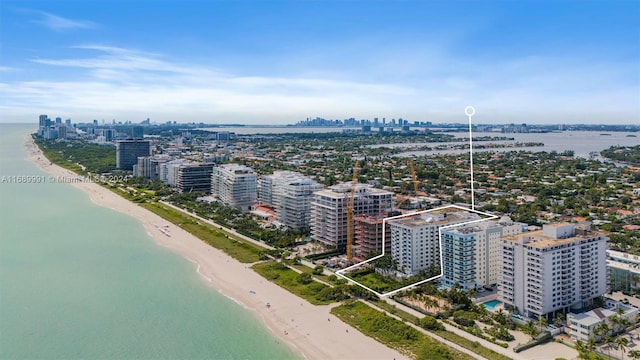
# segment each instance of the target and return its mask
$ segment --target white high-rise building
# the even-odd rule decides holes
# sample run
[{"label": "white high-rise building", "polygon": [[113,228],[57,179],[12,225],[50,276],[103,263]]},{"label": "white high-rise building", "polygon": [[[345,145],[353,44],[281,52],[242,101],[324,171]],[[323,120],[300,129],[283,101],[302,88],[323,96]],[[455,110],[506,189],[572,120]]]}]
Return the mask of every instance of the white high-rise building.
[{"label": "white high-rise building", "polygon": [[577,228],[576,224],[567,223],[545,224],[541,230],[504,238],[502,250],[502,276],[500,290],[502,301],[517,312],[527,317],[534,318],[549,316],[552,312],[580,309],[591,304],[593,299],[602,295],[607,289],[606,258],[607,237],[604,232],[592,231],[587,229]]},{"label": "white high-rise building", "polygon": [[323,189],[323,185],[319,184],[300,173],[288,171],[277,171],[270,175],[266,175],[262,176],[259,182],[259,196],[261,201],[272,206],[276,212],[277,220],[283,224],[291,228],[304,230],[309,229],[311,220],[311,204],[313,197],[313,193]]},{"label": "white high-rise building", "polygon": [[138,157],[137,163],[134,167],[134,172],[133,170],[135,176],[144,177],[150,179],[156,179],[160,177],[161,169],[161,164],[170,161],[171,157],[162,153],[157,155],[144,157]]},{"label": "white high-rise building", "polygon": [[219,199],[223,204],[239,208],[243,211],[250,211],[257,197],[257,175],[252,169],[243,165],[235,164],[225,164],[213,168],[213,172],[211,176],[211,194]]},{"label": "white high-rise building", "polygon": [[480,219],[479,214],[462,211],[455,212],[443,212],[439,213],[433,212],[423,213],[413,216],[389,220],[391,236],[391,256],[397,263],[398,271],[407,276],[416,275],[422,271],[426,271],[433,267],[440,268],[440,234],[439,229],[442,227]]},{"label": "white high-rise building", "polygon": [[166,162],[159,165],[160,169],[159,173],[159,177],[161,181],[170,186],[176,187],[178,176],[178,172],[180,167],[188,161],[185,159],[177,159],[170,161]]},{"label": "white high-rise building", "polygon": [[490,220],[452,228],[442,229],[443,278],[439,281],[444,285],[450,287],[456,283],[464,289],[480,288],[495,285],[500,282],[502,237],[519,234],[526,230],[527,224],[513,222],[510,218],[505,216],[498,220]]},{"label": "white high-rise building", "polygon": [[[311,204],[311,237],[315,240],[334,247],[345,247],[347,240],[347,206],[352,187],[352,183],[342,183],[314,193],[313,200]],[[367,184],[356,184],[353,201],[353,215],[378,214],[387,214],[392,208],[393,193],[388,191],[375,188]]]}]

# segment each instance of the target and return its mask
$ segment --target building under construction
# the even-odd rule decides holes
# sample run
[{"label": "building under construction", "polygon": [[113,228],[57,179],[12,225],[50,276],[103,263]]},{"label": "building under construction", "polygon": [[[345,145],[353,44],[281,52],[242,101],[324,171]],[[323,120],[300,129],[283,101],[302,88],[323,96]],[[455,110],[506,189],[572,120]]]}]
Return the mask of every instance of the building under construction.
[{"label": "building under construction", "polygon": [[[354,217],[355,235],[355,256],[361,261],[373,256],[382,254],[383,248],[383,219],[393,216],[400,215],[400,212],[395,211],[390,213],[370,215],[360,215]],[[384,253],[390,255],[391,251],[391,241],[389,227],[387,223],[384,239]]]},{"label": "building under construction", "polygon": [[338,249],[345,249],[347,242],[347,208],[350,202],[348,197],[353,196],[352,205],[353,216],[372,214],[386,214],[392,210],[393,193],[385,190],[375,188],[367,184],[355,184],[354,188],[351,183],[341,183],[315,193],[311,208],[311,235],[312,239]]}]

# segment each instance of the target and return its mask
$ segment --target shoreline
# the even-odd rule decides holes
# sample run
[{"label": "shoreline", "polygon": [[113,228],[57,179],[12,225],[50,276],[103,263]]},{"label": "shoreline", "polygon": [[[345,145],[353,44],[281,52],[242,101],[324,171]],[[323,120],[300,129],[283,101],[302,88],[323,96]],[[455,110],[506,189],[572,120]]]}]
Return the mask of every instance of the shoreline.
[{"label": "shoreline", "polygon": [[[408,359],[406,356],[366,336],[331,314],[330,309],[338,304],[319,306],[311,304],[264,278],[252,270],[248,264],[240,263],[223,252],[207,244],[193,235],[153,213],[95,183],[87,182],[69,183],[87,194],[93,203],[132,217],[141,222],[149,237],[157,244],[184,258],[194,264],[194,270],[203,281],[221,294],[253,313],[260,321],[278,340],[283,342],[294,352],[306,359]],[[34,142],[29,133],[25,140],[27,159],[49,175],[64,177],[77,177],[78,175],[49,161]]]}]

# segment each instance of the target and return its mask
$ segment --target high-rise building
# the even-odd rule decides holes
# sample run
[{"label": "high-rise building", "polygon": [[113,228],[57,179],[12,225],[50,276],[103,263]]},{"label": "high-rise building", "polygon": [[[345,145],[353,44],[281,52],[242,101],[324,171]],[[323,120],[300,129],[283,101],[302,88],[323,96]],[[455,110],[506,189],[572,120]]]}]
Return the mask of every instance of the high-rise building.
[{"label": "high-rise building", "polygon": [[186,163],[186,159],[178,159],[174,160],[159,164],[159,177],[161,181],[167,185],[172,186],[176,186],[177,183],[178,173],[180,166]]},{"label": "high-rise building", "polygon": [[383,219],[401,214],[398,212],[391,212],[386,214],[364,215],[359,215],[354,217],[355,228],[354,235],[356,251],[355,249],[355,256],[359,258],[364,259],[374,256],[380,255],[383,251],[383,242],[384,244],[384,253],[391,255],[391,244],[389,224],[386,224],[386,229],[384,233],[384,243],[383,240]]},{"label": "high-rise building", "polygon": [[211,193],[211,177],[213,170],[213,164],[195,163],[193,164],[183,164],[178,167],[176,186],[179,192],[203,192],[207,194]]},{"label": "high-rise building", "polygon": [[144,137],[144,127],[142,126],[132,126],[131,130],[131,134],[133,139],[143,139]]},{"label": "high-rise building", "polygon": [[604,232],[592,231],[578,227],[570,223],[558,223],[554,224],[545,224],[541,230],[503,238],[502,259],[502,276],[500,288],[500,295],[506,306],[527,317],[534,318],[545,316],[549,319],[552,312],[581,309],[591,304],[593,299],[602,295],[607,289],[606,258],[607,237]]},{"label": "high-rise building", "polygon": [[630,292],[640,288],[640,256],[613,250],[607,250],[607,269],[609,282],[608,284],[611,291],[621,291]]},{"label": "high-rise building", "polygon": [[116,142],[116,164],[118,169],[125,170],[133,170],[133,165],[137,164],[137,158],[143,156],[151,156],[151,142],[142,140],[124,140]]},{"label": "high-rise building", "polygon": [[223,204],[239,208],[243,211],[249,211],[257,198],[257,174],[250,168],[242,165],[234,164],[225,164],[214,168],[210,179],[211,185],[212,195],[216,196]]},{"label": "high-rise building", "polygon": [[159,154],[161,155],[138,157],[137,161],[137,165],[135,166],[134,173],[135,176],[144,177],[148,179],[155,179],[159,178],[161,171],[160,165],[167,162],[171,160],[171,157],[165,154]]},{"label": "high-rise building", "polygon": [[[352,183],[342,183],[314,193],[311,209],[311,237],[315,240],[336,248],[345,247],[347,242],[347,208],[349,196],[351,197]],[[353,193],[353,215],[376,214],[391,212],[393,193],[388,191],[375,188],[367,184],[357,184]]]},{"label": "high-rise building", "polygon": [[441,264],[440,251],[440,228],[465,222],[480,219],[479,214],[463,211],[452,211],[450,212],[426,212],[412,216],[389,220],[391,236],[391,256],[397,263],[398,270],[406,276],[413,276],[433,268],[439,269]]},{"label": "high-rise building", "polygon": [[319,184],[300,173],[288,171],[277,171],[270,175],[266,175],[262,176],[259,182],[259,197],[261,201],[270,205],[276,210],[276,217],[279,222],[291,228],[303,230],[309,229],[311,216],[311,204],[314,192],[319,191],[323,189],[323,185]]},{"label": "high-rise building", "polygon": [[457,283],[464,290],[496,285],[500,282],[502,237],[520,234],[528,228],[526,224],[513,222],[510,218],[506,216],[496,221],[490,220],[441,230],[442,236],[443,275],[439,283],[449,287]]}]

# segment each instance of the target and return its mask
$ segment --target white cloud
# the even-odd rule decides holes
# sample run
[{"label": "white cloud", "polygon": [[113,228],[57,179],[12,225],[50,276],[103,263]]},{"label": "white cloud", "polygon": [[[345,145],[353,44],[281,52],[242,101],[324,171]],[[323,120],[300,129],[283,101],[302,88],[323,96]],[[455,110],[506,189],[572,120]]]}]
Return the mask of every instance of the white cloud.
[{"label": "white cloud", "polygon": [[40,19],[32,21],[35,23],[40,24],[53,30],[57,31],[61,31],[75,29],[94,29],[98,27],[98,24],[90,21],[82,20],[74,20],[66,18],[46,12],[42,11],[32,11],[40,15]]},{"label": "white cloud", "polygon": [[[83,45],[75,48],[99,53],[93,57],[58,59],[33,59],[35,63],[47,66],[54,75],[58,66],[77,71],[71,80],[18,81],[0,84],[0,108],[4,115],[2,121],[33,121],[38,113],[48,113],[73,118],[79,121],[97,118],[127,120],[141,119],[218,122],[288,123],[309,117],[347,118],[400,117],[416,120],[465,122],[464,106],[471,104],[478,109],[477,121],[492,122],[635,122],[640,116],[639,84],[625,77],[632,72],[633,65],[623,66],[597,65],[539,57],[507,60],[495,64],[452,61],[445,73],[434,70],[427,74],[389,81],[388,78],[364,81],[355,76],[314,76],[309,73],[303,76],[247,76],[225,72],[212,67],[174,62],[160,55],[122,48],[97,45]],[[460,71],[451,71],[455,67],[461,67]]]}]

